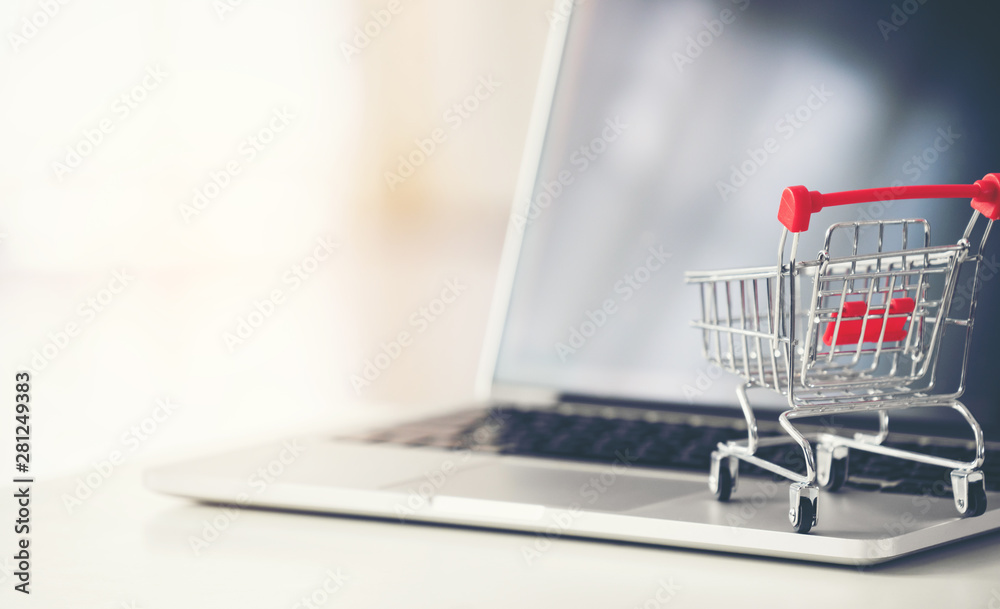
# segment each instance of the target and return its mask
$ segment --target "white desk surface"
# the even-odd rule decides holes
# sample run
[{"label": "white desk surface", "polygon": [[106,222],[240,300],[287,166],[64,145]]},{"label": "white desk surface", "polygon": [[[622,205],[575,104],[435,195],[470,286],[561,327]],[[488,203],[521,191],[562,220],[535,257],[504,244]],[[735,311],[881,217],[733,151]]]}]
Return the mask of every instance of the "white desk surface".
[{"label": "white desk surface", "polygon": [[[330,571],[347,577],[341,588],[315,607],[506,607],[583,607],[655,609],[659,607],[938,607],[1000,609],[1000,536],[993,535],[866,570],[660,548],[558,538],[546,553],[529,565],[521,553],[534,536],[411,524],[243,509],[198,557],[188,542],[223,513],[221,508],[154,494],[141,487],[141,465],[131,465],[115,473],[87,501],[70,515],[60,499],[76,485],[76,478],[40,482],[34,487],[32,593],[28,599],[13,590],[12,534],[5,524],[0,557],[0,607],[99,609],[307,608],[299,599],[315,594],[323,601],[322,587]],[[2,502],[2,514],[12,516],[11,501]]]}]

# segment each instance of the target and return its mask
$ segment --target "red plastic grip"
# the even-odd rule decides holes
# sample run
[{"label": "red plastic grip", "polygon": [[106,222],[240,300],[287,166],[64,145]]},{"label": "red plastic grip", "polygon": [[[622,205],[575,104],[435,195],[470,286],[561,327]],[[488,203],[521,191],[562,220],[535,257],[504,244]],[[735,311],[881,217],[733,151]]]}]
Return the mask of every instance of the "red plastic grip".
[{"label": "red plastic grip", "polygon": [[783,190],[777,218],[790,232],[797,233],[808,230],[811,214],[819,212],[826,207],[842,205],[891,200],[939,198],[972,198],[971,207],[992,220],[1000,220],[1000,174],[992,173],[970,185],[936,185],[902,186],[841,192],[825,194],[815,191],[809,191],[805,186],[792,186]]}]

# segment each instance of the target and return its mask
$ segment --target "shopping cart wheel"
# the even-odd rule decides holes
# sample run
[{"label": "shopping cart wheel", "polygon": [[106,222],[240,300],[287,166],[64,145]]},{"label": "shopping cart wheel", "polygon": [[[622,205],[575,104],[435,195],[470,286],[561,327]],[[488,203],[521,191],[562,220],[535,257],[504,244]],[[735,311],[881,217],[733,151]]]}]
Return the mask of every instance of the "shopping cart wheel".
[{"label": "shopping cart wheel", "polygon": [[722,502],[728,501],[736,487],[738,479],[738,460],[732,457],[726,456],[718,451],[713,451],[711,459],[711,467],[709,481],[710,490],[714,493],[717,499]]},{"label": "shopping cart wheel", "polygon": [[790,500],[789,519],[792,526],[797,533],[807,533],[817,524],[817,513],[818,487],[814,485],[810,485],[803,483],[792,483],[790,487]]},{"label": "shopping cart wheel", "polygon": [[982,480],[970,486],[969,493],[969,497],[970,511],[969,516],[979,516],[985,513],[987,506],[987,500],[984,480]]},{"label": "shopping cart wheel", "polygon": [[845,446],[836,446],[819,444],[816,449],[817,463],[816,470],[818,483],[824,491],[835,492],[842,488],[847,479],[849,459],[849,449]]},{"label": "shopping cart wheel", "polygon": [[985,477],[980,470],[963,471],[957,470],[951,472],[951,479],[956,510],[963,516],[970,517],[980,516],[986,511],[987,501],[985,486]]}]

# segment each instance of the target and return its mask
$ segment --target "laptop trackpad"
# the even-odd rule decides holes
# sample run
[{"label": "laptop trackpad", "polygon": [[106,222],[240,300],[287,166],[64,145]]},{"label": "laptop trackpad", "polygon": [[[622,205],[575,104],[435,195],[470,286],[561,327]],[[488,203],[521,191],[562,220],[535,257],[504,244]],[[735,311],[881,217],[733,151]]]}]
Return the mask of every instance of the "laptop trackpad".
[{"label": "laptop trackpad", "polygon": [[390,490],[400,490],[408,494],[460,497],[485,500],[612,512],[623,512],[637,507],[705,491],[705,482],[625,472],[624,468],[596,467],[590,470],[567,467],[538,466],[507,463],[494,463],[458,471],[450,477],[426,476],[390,486]]}]

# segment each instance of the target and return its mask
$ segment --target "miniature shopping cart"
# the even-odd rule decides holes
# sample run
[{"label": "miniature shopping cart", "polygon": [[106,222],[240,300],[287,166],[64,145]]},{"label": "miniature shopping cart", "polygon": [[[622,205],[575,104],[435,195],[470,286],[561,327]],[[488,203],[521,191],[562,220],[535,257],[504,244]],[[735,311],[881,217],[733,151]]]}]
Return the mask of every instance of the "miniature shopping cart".
[{"label": "miniature shopping cart", "polygon": [[[816,525],[819,489],[837,491],[848,477],[849,450],[860,450],[950,469],[955,506],[961,516],[980,516],[986,509],[985,479],[981,470],[985,448],[982,430],[968,409],[957,399],[963,394],[982,255],[993,221],[1000,218],[1000,174],[991,174],[971,185],[913,186],[822,194],[798,185],[784,190],[777,219],[783,224],[776,266],[686,274],[686,281],[700,287],[702,316],[692,324],[702,331],[704,356],[712,363],[745,379],[736,391],[748,426],[748,439],[719,444],[712,456],[709,484],[718,499],[726,502],[736,488],[739,459],[791,480],[789,518],[794,529],[804,534]],[[926,198],[972,198],[973,213],[961,239],[954,245],[931,246],[929,222],[919,219],[858,221],[834,224],[827,230],[822,251],[815,260],[798,261],[799,234],[809,229],[810,215],[830,206],[879,201]],[[954,408],[971,427],[975,441],[975,458],[967,462],[882,445],[888,434],[888,410],[931,406]],[[792,423],[793,419],[876,411],[880,430],[872,434],[801,433]],[[759,437],[747,391],[766,388],[786,398],[788,408],[778,418],[789,437]],[[957,381],[944,389],[935,384],[945,331],[964,342]],[[796,443],[804,453],[804,475],[755,455],[759,447]],[[956,287],[961,276],[964,295],[956,298]]]}]

